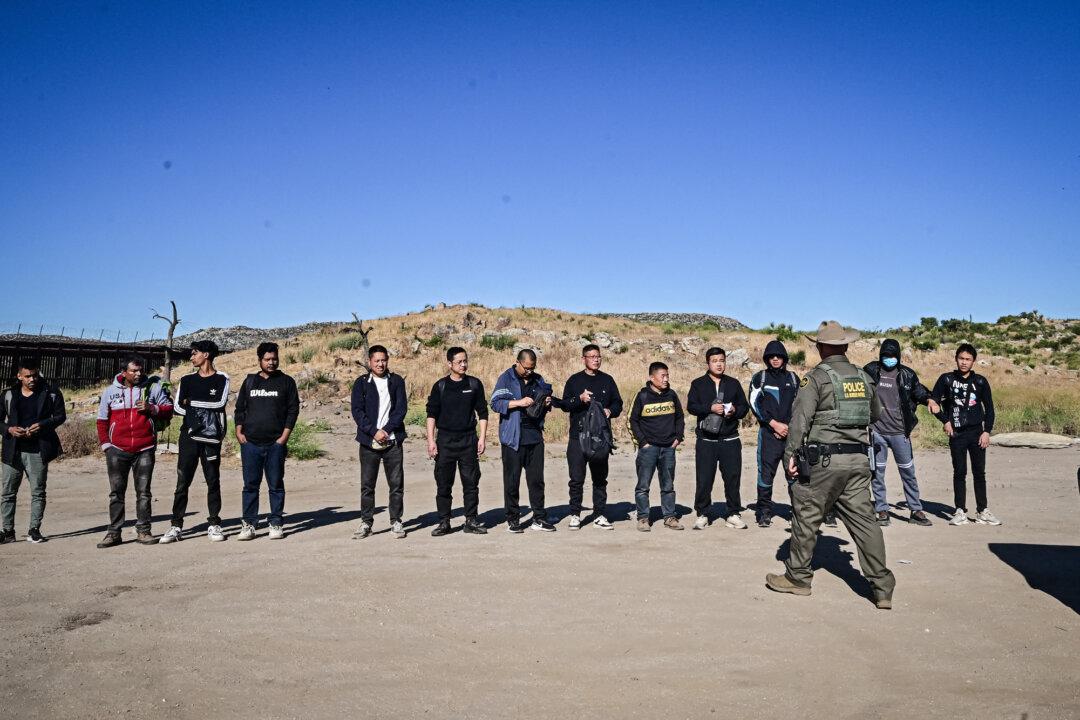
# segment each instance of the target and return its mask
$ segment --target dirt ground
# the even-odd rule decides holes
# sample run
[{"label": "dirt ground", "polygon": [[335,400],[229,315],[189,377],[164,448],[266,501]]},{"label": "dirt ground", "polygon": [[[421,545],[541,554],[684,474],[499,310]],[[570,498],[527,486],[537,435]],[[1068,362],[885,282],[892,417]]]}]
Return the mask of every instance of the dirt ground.
[{"label": "dirt ground", "polygon": [[[501,524],[501,469],[497,458],[484,462],[480,510],[492,533],[432,538],[434,494],[431,466],[418,439],[407,444],[406,540],[395,540],[386,531],[386,487],[380,482],[375,536],[359,542],[349,538],[358,521],[358,471],[354,443],[344,425],[326,438],[328,457],[287,466],[286,540],[238,543],[241,476],[234,462],[222,474],[228,542],[212,544],[205,539],[205,493],[196,480],[189,509],[190,537],[177,545],[96,550],[107,520],[107,486],[101,459],[63,461],[51,467],[45,545],[20,542],[0,547],[0,718],[133,718],[559,717],[1042,718],[1080,718],[1080,553],[1076,475],[1080,452],[990,449],[990,501],[1004,525],[949,527],[941,517],[952,501],[948,455],[921,451],[916,464],[934,526],[922,529],[896,518],[886,530],[889,564],[899,579],[892,612],[873,608],[845,529],[823,530],[812,597],[781,596],[764,588],[764,574],[782,569],[787,522],[737,532],[717,523],[705,531],[637,533],[626,519],[632,497],[632,456],[624,450],[614,458],[610,494],[616,531],[566,530],[565,462],[558,448],[548,448],[548,498],[559,532],[509,535]],[[160,456],[154,484],[154,533],[164,532],[171,503],[174,458]],[[692,453],[681,452],[676,484],[681,512],[688,513],[693,491]],[[743,502],[752,502],[755,487],[752,449],[744,451]],[[25,486],[19,497],[17,530],[24,532],[29,494]],[[895,468],[890,466],[890,500],[902,500]],[[129,487],[129,522],[135,502]]]}]

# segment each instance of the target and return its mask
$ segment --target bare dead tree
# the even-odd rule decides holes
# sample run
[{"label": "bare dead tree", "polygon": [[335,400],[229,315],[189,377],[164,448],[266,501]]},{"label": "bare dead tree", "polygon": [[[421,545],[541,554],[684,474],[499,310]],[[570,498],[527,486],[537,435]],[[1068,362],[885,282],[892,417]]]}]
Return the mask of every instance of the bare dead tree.
[{"label": "bare dead tree", "polygon": [[153,308],[150,308],[154,319],[160,319],[168,324],[168,328],[166,340],[166,356],[164,374],[164,382],[171,382],[171,372],[173,361],[173,344],[174,330],[182,322],[179,318],[175,301],[170,300],[172,314],[171,318],[163,315]]},{"label": "bare dead tree", "polygon": [[367,362],[367,352],[369,348],[368,334],[374,329],[370,326],[365,329],[363,322],[358,316],[356,312],[351,312],[352,316],[355,322],[357,334],[361,337],[359,347],[362,350],[360,364],[370,373],[370,368]]}]

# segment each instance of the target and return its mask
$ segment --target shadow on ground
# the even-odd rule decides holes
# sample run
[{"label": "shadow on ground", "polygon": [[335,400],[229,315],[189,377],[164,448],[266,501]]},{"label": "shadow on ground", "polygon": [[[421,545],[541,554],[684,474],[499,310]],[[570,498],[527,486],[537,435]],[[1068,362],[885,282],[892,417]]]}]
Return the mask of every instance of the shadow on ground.
[{"label": "shadow on ground", "polygon": [[988,549],[1001,560],[1020,573],[1031,587],[1052,596],[1078,614],[1080,614],[1080,583],[1077,578],[1077,570],[1080,566],[1080,546],[1049,545],[1016,543],[988,543]]}]

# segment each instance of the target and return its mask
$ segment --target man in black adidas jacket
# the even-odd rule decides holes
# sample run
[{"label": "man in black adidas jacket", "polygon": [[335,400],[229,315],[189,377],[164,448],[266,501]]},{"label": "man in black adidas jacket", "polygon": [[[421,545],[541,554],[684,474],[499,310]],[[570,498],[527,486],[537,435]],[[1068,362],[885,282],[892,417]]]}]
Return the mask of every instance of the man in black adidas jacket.
[{"label": "man in black adidas jacket", "polygon": [[[686,410],[697,417],[697,441],[695,449],[696,479],[695,508],[697,516],[693,529],[705,529],[709,524],[708,512],[712,503],[712,490],[718,466],[724,483],[727,512],[726,526],[741,530],[747,527],[741,516],[741,441],[739,435],[739,422],[750,410],[740,382],[726,373],[726,352],[717,346],[706,350],[707,373],[691,382]],[[710,432],[706,427],[710,416],[715,416],[716,432]]]}]

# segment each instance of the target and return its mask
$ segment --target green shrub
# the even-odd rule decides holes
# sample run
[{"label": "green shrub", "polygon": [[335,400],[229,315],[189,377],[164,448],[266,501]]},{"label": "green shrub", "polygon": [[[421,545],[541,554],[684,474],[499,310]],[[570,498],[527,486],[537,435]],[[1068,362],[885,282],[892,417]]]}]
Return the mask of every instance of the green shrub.
[{"label": "green shrub", "polygon": [[310,423],[302,422],[296,424],[287,442],[288,452],[291,457],[298,460],[308,460],[315,459],[323,455],[323,450],[317,438],[318,430],[314,429]]},{"label": "green shrub", "polygon": [[763,333],[775,335],[776,339],[782,342],[787,342],[799,340],[799,334],[795,331],[791,325],[779,324],[772,323],[762,330]]},{"label": "green shrub", "polygon": [[445,344],[445,338],[440,335],[435,335],[427,339],[422,339],[418,337],[417,338],[425,347],[432,348],[440,347]]},{"label": "green shrub", "polygon": [[800,349],[790,353],[789,358],[789,364],[801,367],[805,366],[806,358],[806,352]]},{"label": "green shrub", "polygon": [[322,384],[328,384],[332,382],[332,378],[326,373],[322,371],[318,371],[301,379],[297,384],[298,388],[302,390],[310,389]]},{"label": "green shrub", "polygon": [[914,349],[922,351],[933,351],[937,349],[940,344],[936,338],[918,338],[912,341],[912,345]]},{"label": "green shrub", "polygon": [[359,349],[363,346],[364,339],[362,335],[358,333],[350,333],[338,337],[332,340],[328,346],[328,350],[354,350]]},{"label": "green shrub", "polygon": [[1080,435],[1080,392],[1063,392],[1057,388],[1041,388],[1021,385],[1000,387],[994,391],[995,410],[996,414],[995,432],[1015,432],[1026,431],[1054,433],[1072,436]]},{"label": "green shrub", "polygon": [[486,334],[481,339],[480,346],[498,351],[511,349],[515,344],[515,340],[513,336],[498,334]]},{"label": "green shrub", "polygon": [[421,401],[409,404],[405,419],[405,424],[413,426],[426,426],[427,415],[426,402]]},{"label": "green shrub", "polygon": [[329,421],[325,419],[314,419],[316,420],[311,420],[306,423],[314,432],[327,432],[331,431],[332,427]]},{"label": "green shrub", "polygon": [[300,358],[303,363],[309,363],[314,358],[317,353],[317,348],[313,346],[307,346],[302,348],[300,352]]}]

